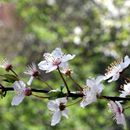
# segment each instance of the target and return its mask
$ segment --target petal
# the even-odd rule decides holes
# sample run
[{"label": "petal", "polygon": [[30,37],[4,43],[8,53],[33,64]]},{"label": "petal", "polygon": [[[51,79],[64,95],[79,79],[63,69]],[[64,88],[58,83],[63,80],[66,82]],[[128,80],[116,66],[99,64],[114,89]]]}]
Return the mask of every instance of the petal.
[{"label": "petal", "polygon": [[44,56],[45,61],[49,62],[53,62],[54,56],[53,58],[52,54],[48,53],[44,53],[43,58]]},{"label": "petal", "polygon": [[46,72],[47,73],[51,72],[52,71],[57,69],[57,66],[55,65],[50,64],[47,69]]},{"label": "petal", "polygon": [[73,59],[75,56],[76,55],[72,55],[68,54],[69,55],[64,55],[62,59],[62,62],[66,62]]},{"label": "petal", "polygon": [[13,87],[15,91],[17,91],[21,89],[26,87],[26,84],[22,81],[15,81]]},{"label": "petal", "polygon": [[65,96],[64,98],[60,98],[56,99],[57,104],[63,103],[64,104],[68,103],[67,102],[67,100]]},{"label": "petal", "polygon": [[49,101],[47,105],[48,109],[52,111],[57,111],[59,108],[58,103],[57,105],[55,101]]},{"label": "petal", "polygon": [[100,83],[97,87],[96,93],[99,94],[103,91],[103,85],[101,84]]},{"label": "petal", "polygon": [[12,101],[11,104],[12,105],[19,105],[23,100],[25,96],[26,95],[22,94],[20,95],[16,95],[14,96]]},{"label": "petal", "polygon": [[27,85],[31,86],[29,85],[31,85],[34,78],[32,75],[27,83]]},{"label": "petal", "polygon": [[110,82],[118,80],[119,76],[120,76],[118,72],[117,74],[113,75],[112,79],[108,80],[108,82]]},{"label": "petal", "polygon": [[104,81],[104,76],[102,75],[98,76],[97,75],[96,82],[97,84],[101,82],[103,79]]},{"label": "petal", "polygon": [[62,63],[58,66],[61,67],[63,69],[69,68],[69,66],[67,62],[60,62]]},{"label": "petal", "polygon": [[39,69],[43,70],[47,70],[48,68],[48,63],[45,59],[44,61],[41,61],[38,65]]},{"label": "petal", "polygon": [[83,99],[80,104],[80,105],[83,109],[88,103],[84,98]]},{"label": "petal", "polygon": [[124,58],[124,63],[123,61],[122,67],[123,69],[129,66],[130,62],[130,58],[126,55]]},{"label": "petal", "polygon": [[92,103],[92,102],[96,102],[97,100],[97,99],[95,91],[88,91],[84,97],[83,98],[82,103],[81,101],[80,106],[84,108],[86,106]]},{"label": "petal", "polygon": [[119,97],[126,97],[127,95],[123,90]]},{"label": "petal", "polygon": [[61,118],[61,112],[60,111],[56,111],[53,115],[52,117],[51,126],[54,126],[60,122]]},{"label": "petal", "polygon": [[66,109],[62,111],[62,115],[67,118],[68,118],[68,110]]},{"label": "petal", "polygon": [[116,115],[116,118],[117,124],[121,124],[125,126],[123,127],[126,127],[126,123],[125,118],[123,113],[119,114],[121,115]]},{"label": "petal", "polygon": [[90,88],[94,87],[95,86],[94,79],[87,79],[86,81],[86,85]]},{"label": "petal", "polygon": [[56,58],[60,58],[64,55],[63,54],[61,50],[61,48],[56,48],[51,54]]}]

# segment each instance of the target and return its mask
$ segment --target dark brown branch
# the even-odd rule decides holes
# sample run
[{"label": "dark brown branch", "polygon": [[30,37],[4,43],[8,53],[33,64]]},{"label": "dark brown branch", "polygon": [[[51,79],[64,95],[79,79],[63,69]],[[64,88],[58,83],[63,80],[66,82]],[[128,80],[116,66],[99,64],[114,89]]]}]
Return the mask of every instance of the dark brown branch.
[{"label": "dark brown branch", "polygon": [[114,101],[130,101],[130,98],[128,97],[118,97],[106,96],[102,96],[99,98],[104,99],[105,98],[106,99]]},{"label": "dark brown branch", "polygon": [[[99,99],[105,99],[115,101],[130,101],[130,97],[122,97],[108,96],[100,96]],[[68,93],[70,94],[66,93],[62,93],[62,97],[71,97],[80,98],[84,96],[83,93],[79,92],[74,92],[76,93],[73,92]],[[46,93],[46,94],[50,92],[49,90],[45,89],[37,89],[31,88],[32,93],[33,92],[40,93]],[[5,87],[1,86],[0,89],[3,91],[1,92],[14,91],[14,88],[12,87]]]}]

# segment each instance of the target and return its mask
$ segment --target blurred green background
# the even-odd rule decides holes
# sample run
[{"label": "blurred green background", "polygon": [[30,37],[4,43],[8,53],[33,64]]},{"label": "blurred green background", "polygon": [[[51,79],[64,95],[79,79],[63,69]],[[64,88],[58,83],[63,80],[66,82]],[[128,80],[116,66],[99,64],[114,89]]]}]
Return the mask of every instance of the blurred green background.
[{"label": "blurred green background", "polygon": [[[106,67],[113,61],[126,55],[130,55],[130,0],[0,0],[0,58],[5,57],[11,61],[14,65],[16,70],[25,82],[27,82],[29,77],[23,74],[25,70],[25,66],[33,62],[38,63],[43,59],[42,56],[44,52],[50,52],[60,46],[65,53],[76,54],[76,58],[71,61],[70,65],[74,72],[73,77],[79,84],[84,85],[87,78],[96,76],[99,74],[104,74]],[[108,110],[107,105],[107,101],[100,100],[99,102],[91,104],[84,109],[80,108],[78,104],[70,107],[69,118],[68,120],[62,118],[61,123],[54,127],[50,127],[51,115],[46,105],[47,100],[39,99],[32,97],[26,98],[23,103],[16,107],[11,107],[11,101],[13,97],[13,91],[12,93],[8,93],[6,97],[0,100],[0,130],[120,130],[124,129],[120,126],[117,126],[115,121],[113,121],[112,116]],[[63,84],[56,72],[53,72],[46,75],[43,72],[43,79],[55,88],[59,88]],[[109,84],[105,84],[105,88],[103,92],[104,95],[119,96],[117,89],[122,80],[117,80],[119,81]],[[130,130],[130,112],[128,108],[125,112],[128,128]],[[38,81],[34,81],[33,84],[35,88],[45,88],[45,85]],[[73,83],[67,78],[70,87],[73,91]],[[6,73],[1,68],[0,73]],[[127,72],[128,76],[129,72]]]}]

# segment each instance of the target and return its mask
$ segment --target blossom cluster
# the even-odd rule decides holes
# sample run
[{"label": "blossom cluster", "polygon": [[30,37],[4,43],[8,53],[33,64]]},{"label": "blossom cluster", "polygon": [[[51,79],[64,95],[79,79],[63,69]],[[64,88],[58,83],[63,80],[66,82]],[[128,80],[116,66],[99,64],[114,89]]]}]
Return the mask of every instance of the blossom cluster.
[{"label": "blossom cluster", "polygon": [[[44,60],[43,60],[37,65],[33,63],[31,64],[33,65],[28,66],[24,73],[30,76],[30,77],[27,83],[26,83],[20,78],[19,78],[18,74],[14,71],[13,66],[9,61],[5,60],[1,62],[0,67],[3,68],[8,72],[12,72],[14,74],[7,74],[2,76],[7,79],[5,80],[12,83],[13,83],[12,87],[15,93],[11,103],[14,107],[20,104],[26,96],[36,95],[32,93],[34,92],[38,92],[38,90],[34,89],[31,88],[33,80],[36,79],[40,79],[40,70],[49,73],[53,71],[58,71],[64,83],[64,85],[66,89],[66,93],[63,92],[57,89],[56,90],[51,87],[51,90],[45,91],[46,94],[54,96],[53,98],[48,98],[47,108],[51,111],[53,115],[52,118],[51,122],[51,126],[54,126],[60,122],[62,116],[63,116],[68,119],[68,107],[69,97],[73,97],[74,96],[81,99],[79,104],[83,109],[92,103],[97,102],[99,98],[100,99],[105,98],[108,102],[108,107],[114,115],[114,119],[116,120],[117,124],[120,124],[126,126],[126,124],[124,114],[124,109],[122,105],[123,99],[124,101],[126,97],[130,95],[130,83],[126,81],[126,84],[124,84],[119,96],[115,98],[112,98],[105,96],[102,95],[103,89],[105,88],[103,84],[105,81],[109,83],[115,81],[119,79],[121,74],[130,64],[130,59],[127,55],[122,59],[113,63],[106,69],[108,71],[103,75],[98,75],[98,76],[94,78],[90,78],[86,79],[86,84],[82,85],[80,85],[71,77],[72,71],[69,66],[68,61],[74,59],[75,55],[68,54],[64,54],[61,49],[62,48],[56,48],[56,49],[51,52],[53,53],[44,53],[43,58],[44,56]],[[76,92],[72,92],[70,89],[68,84],[64,77],[65,76],[69,76],[69,77],[79,88]],[[0,87],[2,90],[2,92],[12,90],[5,87]],[[47,83],[45,84],[49,86]],[[45,92],[43,91],[41,90],[41,92]],[[116,100],[119,99],[121,100]]]}]

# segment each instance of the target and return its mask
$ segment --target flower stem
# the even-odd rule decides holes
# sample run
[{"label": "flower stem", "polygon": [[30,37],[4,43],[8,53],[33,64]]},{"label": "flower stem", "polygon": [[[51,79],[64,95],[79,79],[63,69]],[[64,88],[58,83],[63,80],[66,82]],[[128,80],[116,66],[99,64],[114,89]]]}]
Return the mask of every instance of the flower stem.
[{"label": "flower stem", "polygon": [[65,80],[59,68],[59,66],[57,69],[65,85],[68,93],[69,95],[70,91],[66,81]]},{"label": "flower stem", "polygon": [[44,97],[44,96],[35,95],[33,92],[31,95],[36,97],[39,98],[43,98],[41,99],[46,98],[50,98],[48,96]]},{"label": "flower stem", "polygon": [[50,85],[39,76],[40,77],[36,78],[40,80],[44,82],[43,83],[51,90],[53,89]]},{"label": "flower stem", "polygon": [[67,107],[77,104],[75,103],[79,103],[82,99],[81,99],[77,100],[78,101],[71,103],[73,104],[66,105],[66,107]]},{"label": "flower stem", "polygon": [[10,71],[17,77],[19,76],[17,74],[11,67]]},{"label": "flower stem", "polygon": [[84,89],[73,79],[71,75],[69,75],[70,79],[76,84],[81,91]]}]

